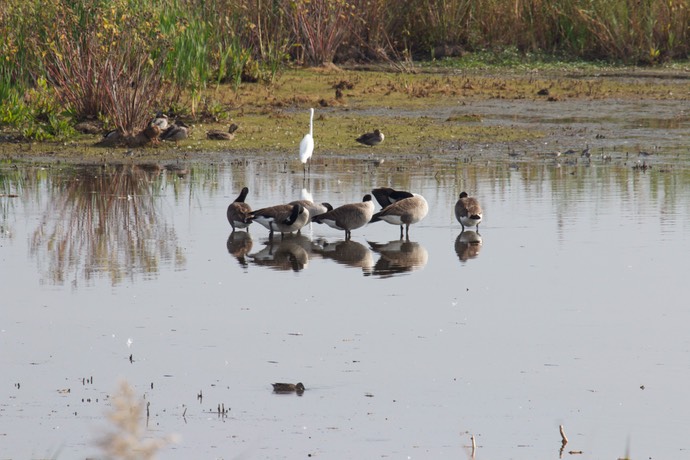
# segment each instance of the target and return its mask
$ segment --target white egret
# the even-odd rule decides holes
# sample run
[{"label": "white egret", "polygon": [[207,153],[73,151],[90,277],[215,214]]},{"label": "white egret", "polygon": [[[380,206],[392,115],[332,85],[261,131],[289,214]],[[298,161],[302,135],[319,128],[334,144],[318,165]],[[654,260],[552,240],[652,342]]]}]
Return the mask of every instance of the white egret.
[{"label": "white egret", "polygon": [[304,166],[304,173],[306,176],[307,166],[307,162],[309,162],[309,172],[310,170],[310,160],[312,156],[314,148],[313,129],[313,125],[314,109],[310,107],[310,126],[309,133],[304,136],[300,143],[300,150],[299,157]]}]

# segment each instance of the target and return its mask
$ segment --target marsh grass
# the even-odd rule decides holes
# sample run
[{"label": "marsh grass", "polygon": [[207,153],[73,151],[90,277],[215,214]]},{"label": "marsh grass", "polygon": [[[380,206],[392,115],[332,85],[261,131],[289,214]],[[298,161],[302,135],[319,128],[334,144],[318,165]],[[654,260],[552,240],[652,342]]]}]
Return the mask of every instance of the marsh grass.
[{"label": "marsh grass", "polygon": [[[473,60],[474,55],[493,55],[497,66],[524,66],[525,60],[559,56],[563,61],[594,60],[612,63],[655,65],[673,59],[686,59],[690,51],[690,0],[660,2],[649,0],[469,0],[389,2],[385,0],[58,0],[46,3],[39,0],[5,0],[0,7],[0,79],[0,102],[12,104],[0,117],[0,124],[34,124],[35,128],[23,129],[27,137],[43,138],[62,130],[60,118],[66,110],[77,119],[98,117],[127,136],[136,134],[156,111],[185,103],[194,118],[212,85],[217,92],[221,83],[231,82],[236,106],[240,104],[241,86],[247,82],[275,83],[288,63],[318,65],[368,60],[386,63],[391,69],[406,73],[418,70],[415,60],[456,58],[455,63]],[[44,119],[29,121],[35,110],[24,111],[16,100],[29,88],[34,88],[43,77],[62,105]],[[424,97],[426,88],[410,87],[412,97]]]}]

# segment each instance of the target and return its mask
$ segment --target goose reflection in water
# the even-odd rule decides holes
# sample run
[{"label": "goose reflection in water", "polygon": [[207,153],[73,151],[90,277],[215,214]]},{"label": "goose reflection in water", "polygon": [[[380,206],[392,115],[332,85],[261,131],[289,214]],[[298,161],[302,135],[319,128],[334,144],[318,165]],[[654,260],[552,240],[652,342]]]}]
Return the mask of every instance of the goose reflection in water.
[{"label": "goose reflection in water", "polygon": [[362,244],[352,240],[341,240],[330,242],[320,239],[314,242],[314,252],[318,254],[325,259],[331,259],[340,264],[355,268],[361,268],[365,275],[371,274],[374,264],[373,253],[369,248]]},{"label": "goose reflection in water", "polygon": [[309,238],[305,236],[296,234],[285,234],[281,239],[277,241],[270,239],[266,242],[266,247],[258,252],[248,256],[255,264],[269,267],[278,270],[287,270],[300,271],[307,267],[309,261],[311,249],[311,242]]},{"label": "goose reflection in water", "polygon": [[372,273],[385,278],[423,268],[427,264],[428,258],[428,251],[419,243],[403,239],[399,240],[394,240],[387,243],[382,243],[368,242],[372,250],[380,254],[380,258],[375,265]]},{"label": "goose reflection in water", "polygon": [[240,265],[246,268],[248,265],[246,258],[253,246],[253,242],[250,233],[243,231],[232,231],[227,240],[226,245],[229,254],[236,258]]},{"label": "goose reflection in water", "polygon": [[483,240],[479,233],[469,230],[465,230],[458,235],[455,241],[455,250],[459,260],[463,263],[478,256],[481,249]]}]

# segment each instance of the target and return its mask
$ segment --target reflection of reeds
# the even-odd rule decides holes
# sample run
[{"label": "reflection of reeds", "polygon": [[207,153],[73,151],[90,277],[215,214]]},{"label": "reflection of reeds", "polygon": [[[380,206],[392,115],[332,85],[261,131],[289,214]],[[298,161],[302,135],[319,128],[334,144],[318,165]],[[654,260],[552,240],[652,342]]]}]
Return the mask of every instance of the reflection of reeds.
[{"label": "reflection of reeds", "polygon": [[31,243],[31,253],[40,256],[45,252],[49,260],[47,270],[49,279],[55,283],[63,283],[71,273],[84,279],[89,280],[97,273],[108,273],[114,285],[127,275],[131,277],[136,273],[157,274],[161,260],[179,260],[179,254],[174,229],[160,221],[152,191],[152,185],[160,170],[135,166],[117,166],[110,168],[85,167],[64,182],[54,184],[50,210],[46,211],[41,223],[34,233]]},{"label": "reflection of reeds", "polygon": [[13,233],[9,221],[10,212],[14,207],[14,203],[20,197],[18,196],[23,190],[26,179],[20,170],[12,168],[7,170],[0,170],[0,238],[12,237]]},{"label": "reflection of reeds", "polygon": [[115,429],[106,435],[99,441],[99,445],[106,455],[110,458],[133,460],[144,460],[154,458],[157,452],[169,443],[173,442],[172,438],[160,439],[145,439],[146,428],[142,422],[142,417],[144,406],[143,401],[139,400],[127,382],[122,382],[118,391],[111,400],[112,404],[112,411],[107,415]]}]

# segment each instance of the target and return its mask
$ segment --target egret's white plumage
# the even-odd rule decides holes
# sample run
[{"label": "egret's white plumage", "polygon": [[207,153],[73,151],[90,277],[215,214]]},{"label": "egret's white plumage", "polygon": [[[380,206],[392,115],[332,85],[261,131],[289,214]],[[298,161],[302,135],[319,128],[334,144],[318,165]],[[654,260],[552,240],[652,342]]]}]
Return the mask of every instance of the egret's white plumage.
[{"label": "egret's white plumage", "polygon": [[314,202],[313,195],[311,194],[307,188],[302,188],[300,195],[300,199],[303,200],[307,200],[313,202]]},{"label": "egret's white plumage", "polygon": [[[311,159],[313,152],[314,148],[313,129],[313,124],[314,110],[312,107],[310,110],[310,126],[309,133],[304,136],[300,143],[300,151],[299,155],[300,159],[304,166],[304,171],[306,175],[307,162]],[[309,167],[310,169],[310,162]]]},{"label": "egret's white plumage", "polygon": [[[301,195],[300,193],[301,199],[288,203],[291,204],[299,204],[309,211],[310,218],[315,216],[329,211],[333,209],[332,205],[328,203],[315,203],[312,195],[306,188],[302,188]],[[309,225],[309,230],[312,231],[312,223],[310,220]]]}]

